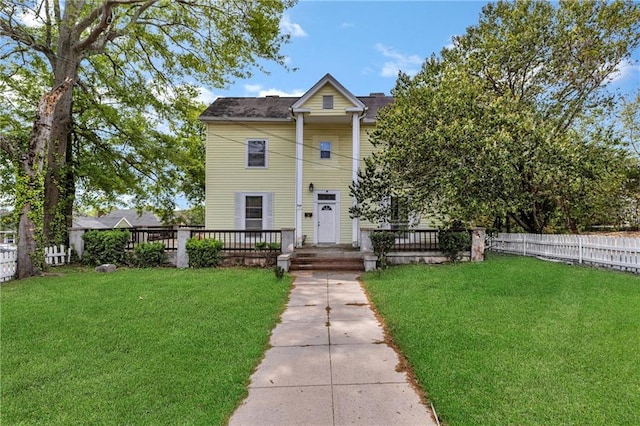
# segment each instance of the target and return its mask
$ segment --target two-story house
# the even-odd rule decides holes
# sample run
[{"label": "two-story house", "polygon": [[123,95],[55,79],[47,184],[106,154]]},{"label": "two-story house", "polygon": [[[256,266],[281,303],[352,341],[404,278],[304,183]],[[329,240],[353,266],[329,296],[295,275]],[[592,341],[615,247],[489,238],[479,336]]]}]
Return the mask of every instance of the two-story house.
[{"label": "two-story house", "polygon": [[206,208],[205,225],[207,229],[229,229],[257,231],[270,229],[295,228],[296,245],[309,244],[358,244],[360,227],[367,225],[351,218],[348,211],[355,201],[349,195],[349,185],[355,180],[363,158],[372,153],[373,147],[368,138],[375,125],[378,110],[393,101],[392,97],[381,94],[366,96],[355,96],[328,73],[301,97],[268,97],[219,98],[202,113],[200,119],[206,126]]}]

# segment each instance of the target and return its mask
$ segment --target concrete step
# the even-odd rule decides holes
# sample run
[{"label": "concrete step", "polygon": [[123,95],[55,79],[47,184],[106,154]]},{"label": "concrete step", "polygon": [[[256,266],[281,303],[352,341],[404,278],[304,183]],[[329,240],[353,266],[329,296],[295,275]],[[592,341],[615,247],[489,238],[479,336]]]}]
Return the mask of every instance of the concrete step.
[{"label": "concrete step", "polygon": [[328,257],[324,256],[320,257],[308,256],[302,256],[296,255],[292,260],[290,268],[292,270],[329,270],[352,271],[364,271],[364,264],[361,257]]}]

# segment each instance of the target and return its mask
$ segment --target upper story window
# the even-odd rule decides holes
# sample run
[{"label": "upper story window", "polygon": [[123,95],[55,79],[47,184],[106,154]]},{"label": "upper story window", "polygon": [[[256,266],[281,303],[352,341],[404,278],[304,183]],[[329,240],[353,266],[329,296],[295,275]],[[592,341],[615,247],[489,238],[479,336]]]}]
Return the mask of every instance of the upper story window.
[{"label": "upper story window", "polygon": [[247,152],[246,167],[251,168],[267,168],[267,140],[261,139],[251,139],[247,141]]},{"label": "upper story window", "polygon": [[320,143],[320,158],[323,159],[331,159],[331,142],[325,141],[321,142]]},{"label": "upper story window", "polygon": [[324,95],[323,98],[323,109],[333,109],[333,104],[334,98],[333,100],[333,95]]}]

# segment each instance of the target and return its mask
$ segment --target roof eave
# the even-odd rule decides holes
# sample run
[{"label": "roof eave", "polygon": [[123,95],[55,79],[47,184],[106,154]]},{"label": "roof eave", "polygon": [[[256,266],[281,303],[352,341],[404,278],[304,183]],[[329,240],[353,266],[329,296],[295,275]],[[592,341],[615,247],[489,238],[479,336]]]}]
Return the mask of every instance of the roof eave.
[{"label": "roof eave", "polygon": [[202,122],[291,122],[292,118],[289,117],[285,118],[276,118],[254,117],[231,117],[227,116],[219,117],[204,116],[200,116],[199,119]]}]

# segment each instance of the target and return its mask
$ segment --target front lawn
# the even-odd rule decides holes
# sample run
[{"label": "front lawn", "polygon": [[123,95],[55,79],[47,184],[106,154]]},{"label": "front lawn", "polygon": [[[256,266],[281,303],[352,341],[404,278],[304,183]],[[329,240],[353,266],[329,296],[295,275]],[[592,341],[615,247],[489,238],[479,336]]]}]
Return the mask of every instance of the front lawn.
[{"label": "front lawn", "polygon": [[198,270],[159,269],[125,270],[110,274],[67,270],[60,276],[52,276],[8,283],[0,287],[1,367],[2,384],[0,406],[2,424],[224,424],[245,395],[250,375],[261,359],[271,331],[284,308],[290,287],[290,279],[277,281],[272,270],[242,269]]},{"label": "front lawn", "polygon": [[392,268],[381,273],[366,273],[363,280],[378,310],[384,318],[395,341],[407,358],[441,419],[448,425],[541,424],[636,424],[640,418],[640,276],[547,262],[529,258],[491,255],[485,263],[438,266],[413,266]]}]

